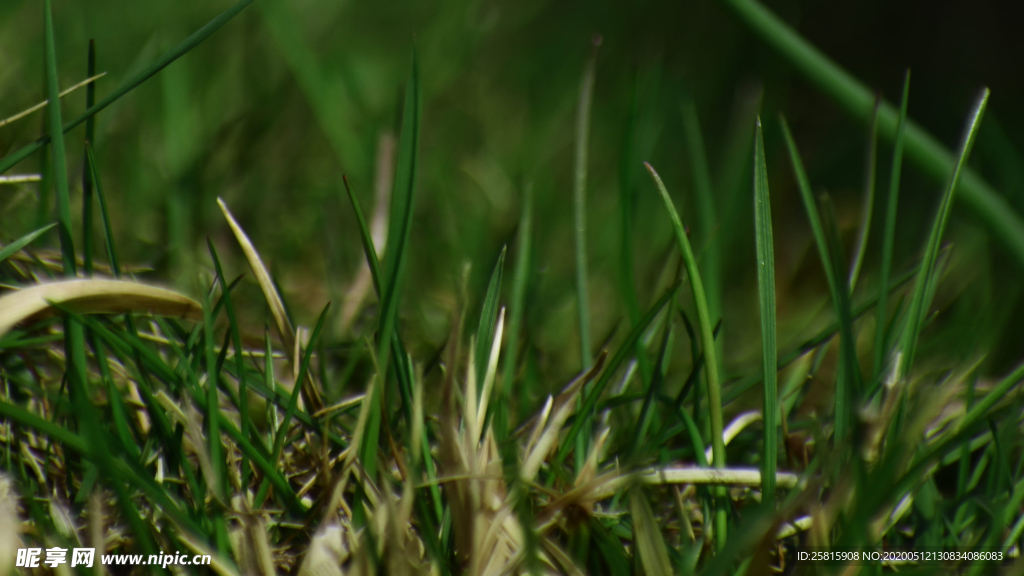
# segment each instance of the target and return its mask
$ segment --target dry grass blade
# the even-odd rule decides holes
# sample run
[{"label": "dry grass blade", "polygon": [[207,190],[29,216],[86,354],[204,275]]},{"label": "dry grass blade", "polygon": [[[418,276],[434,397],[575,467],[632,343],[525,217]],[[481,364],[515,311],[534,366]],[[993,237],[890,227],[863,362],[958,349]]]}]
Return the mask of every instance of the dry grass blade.
[{"label": "dry grass blade", "polygon": [[0,336],[4,335],[15,326],[25,321],[39,319],[57,313],[56,305],[76,312],[90,314],[148,313],[163,316],[199,320],[202,316],[201,306],[190,298],[166,289],[128,281],[114,280],[88,279],[62,281],[36,285],[0,297]]},{"label": "dry grass blade", "polygon": [[[10,117],[0,120],[0,127],[18,120],[35,112],[44,108],[48,105],[49,100],[45,100]],[[62,91],[59,95],[62,98],[82,87],[86,86],[90,83],[106,75],[105,71],[82,81]]]},{"label": "dry grass blade", "polygon": [[[293,370],[297,370],[300,360],[296,351],[296,333],[289,320],[282,300],[276,289],[268,271],[254,246],[242,228],[238,224],[222,199],[218,198],[218,203],[255,276],[269,307],[284,349],[290,351],[289,361]],[[302,383],[305,399],[310,404],[309,411],[314,412],[323,409],[323,403],[318,391],[310,376]]]},{"label": "dry grass blade", "polygon": [[634,538],[643,569],[643,573],[652,576],[668,575],[673,573],[665,543],[662,537],[661,530],[656,521],[650,506],[643,494],[637,488],[630,492],[630,512],[633,520],[634,532]]}]

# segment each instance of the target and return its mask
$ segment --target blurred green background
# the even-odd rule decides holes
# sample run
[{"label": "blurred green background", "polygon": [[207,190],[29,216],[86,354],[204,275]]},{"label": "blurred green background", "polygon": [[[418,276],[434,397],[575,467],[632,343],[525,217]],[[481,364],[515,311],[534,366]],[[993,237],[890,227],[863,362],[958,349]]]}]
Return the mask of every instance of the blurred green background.
[{"label": "blurred green background", "polygon": [[[719,225],[699,236],[722,242],[723,346],[728,375],[756,371],[760,365],[751,186],[752,130],[758,110],[764,119],[775,228],[781,351],[787,351],[834,319],[825,282],[780,136],[778,113],[790,120],[816,192],[828,192],[836,203],[844,240],[851,247],[861,218],[866,128],[849,118],[746,29],[724,6],[711,0],[689,2],[409,1],[258,0],[214,36],[98,116],[96,149],[122,259],[154,270],[141,276],[196,292],[198,274],[210,265],[204,238],[213,237],[232,275],[248,271],[215,203],[222,196],[272,268],[297,321],[308,325],[328,299],[338,303],[330,337],[340,362],[373,325],[357,317],[348,330],[339,315],[363,261],[358,232],[340,177],[347,173],[366,211],[372,213],[381,142],[397,133],[402,92],[414,44],[420,60],[424,105],[417,207],[400,326],[417,360],[428,361],[448,338],[463,264],[470,261],[469,304],[479,302],[499,251],[508,243],[512,263],[524,188],[534,188],[533,258],[527,296],[525,372],[551,389],[580,368],[575,304],[572,199],[574,124],[581,77],[595,34],[601,35],[589,150],[587,219],[593,341],[622,337],[625,314],[620,277],[620,194],[624,181],[634,190],[634,267],[642,307],[652,302],[675,266],[670,226],[641,162],[649,159],[665,180],[687,225],[696,222],[693,172],[681,104],[692,97],[708,154]],[[971,164],[1024,213],[1024,165],[1019,154],[1024,86],[1018,63],[1024,47],[1009,6],[988,2],[884,2],[772,1],[765,4],[867,85],[898,101],[904,68],[913,69],[909,115],[953,149],[972,100],[984,84],[994,92]],[[1000,371],[1020,358],[1022,269],[963,207],[955,211],[947,239],[955,248],[939,297],[936,324],[958,326],[926,341],[923,355],[951,363],[988,352],[987,371]],[[230,1],[53,1],[62,88],[85,78],[88,39],[97,41],[99,97],[230,5]],[[37,0],[2,0],[0,15],[0,118],[43,100],[42,7]],[[896,273],[908,269],[920,253],[942,186],[905,163],[897,236]],[[52,220],[53,200],[39,202],[40,185],[0,186],[0,236],[6,241]],[[0,128],[0,154],[8,153],[44,133],[40,113]],[[242,288],[249,327],[261,331],[265,309],[250,274]],[[880,227],[874,229],[858,297],[871,291],[880,250]],[[69,138],[69,170],[79,199],[83,135],[79,127]],[[888,181],[890,146],[881,142],[875,222],[880,222]],[[64,99],[65,119],[84,110],[84,90]],[[12,173],[39,173],[39,155],[18,165]],[[674,358],[686,365],[690,343],[679,337]],[[633,155],[623,158],[628,135],[635,144]]]}]

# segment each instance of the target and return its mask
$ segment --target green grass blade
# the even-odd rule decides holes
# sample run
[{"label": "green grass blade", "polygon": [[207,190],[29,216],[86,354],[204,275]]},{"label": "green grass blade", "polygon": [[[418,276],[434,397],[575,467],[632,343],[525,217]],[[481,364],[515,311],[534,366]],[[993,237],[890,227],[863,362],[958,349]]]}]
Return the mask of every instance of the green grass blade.
[{"label": "green grass blade", "polygon": [[586,227],[586,184],[588,165],[588,151],[591,111],[596,73],[597,52],[601,42],[600,37],[595,36],[591,52],[581,80],[575,128],[574,183],[573,192],[577,306],[579,326],[581,369],[588,370],[593,360],[590,330]]},{"label": "green grass blade", "polygon": [[909,94],[910,70],[905,75],[893,150],[890,179],[885,216],[881,265],[879,273],[879,298],[876,315],[876,332],[873,365],[873,374],[876,379],[881,375],[887,349],[886,342],[886,326],[888,322],[888,295],[894,248],[898,202]]},{"label": "green grass blade", "polygon": [[504,262],[507,248],[503,247],[493,270],[482,306],[476,338],[476,348],[475,353],[478,387],[482,387],[493,340],[498,313]]},{"label": "green grass blade", "polygon": [[876,186],[877,158],[877,144],[878,110],[881,102],[879,98],[876,102],[869,126],[868,144],[865,165],[865,186],[860,225],[854,251],[854,256],[849,275],[848,285],[850,293],[854,292],[862,266],[870,233]]},{"label": "green grass blade", "polygon": [[356,216],[362,244],[374,285],[375,290],[379,298],[382,293],[381,286],[381,274],[380,265],[372,238],[372,234],[366,223],[361,206],[351,187],[347,176],[343,176],[343,181],[347,194]]},{"label": "green grass blade", "polygon": [[[109,95],[87,110],[80,116],[64,125],[62,131],[66,133],[84,122],[150,78],[168,65],[188,52],[216,31],[254,0],[239,0],[236,4],[215,18],[143,69],[131,77]],[[34,141],[0,160],[0,173],[3,173],[51,142],[52,135]]]},{"label": "green grass blade", "polygon": [[839,322],[840,344],[845,360],[842,366],[843,376],[837,380],[835,423],[835,439],[840,440],[845,439],[849,429],[850,422],[849,418],[852,407],[852,396],[849,392],[860,391],[860,376],[852,327],[852,315],[849,304],[849,293],[847,284],[834,260],[814,197],[796,145],[784,117],[781,124],[801,196],[818,250]]},{"label": "green grass blade", "polygon": [[[675,235],[691,285],[698,316],[698,329],[700,336],[701,346],[705,356],[705,367],[707,378],[707,396],[710,416],[712,439],[713,461],[715,468],[725,468],[726,458],[723,434],[723,422],[718,358],[712,323],[710,316],[699,269],[688,238],[671,198],[661,178],[650,164],[645,164],[657,187],[672,223]],[[716,546],[719,551],[723,549],[727,535],[727,516],[728,512],[724,487],[716,488],[715,533]]]},{"label": "green grass blade", "polygon": [[65,276],[74,277],[76,272],[75,254],[71,224],[71,217],[64,142],[62,126],[54,32],[51,8],[51,0],[44,0],[45,20],[44,24],[46,72],[48,97],[50,104],[47,109],[49,133],[51,141],[52,159],[51,165],[58,212],[58,228],[63,266]]},{"label": "green grass blade", "polygon": [[118,261],[106,199],[97,166],[91,143],[86,143],[86,153],[89,166],[89,171],[92,177],[101,212],[101,217],[104,226],[105,244],[108,257],[114,278],[120,278],[120,266]]},{"label": "green grass blade", "polygon": [[[83,235],[83,268],[86,276],[91,276],[93,271],[93,180],[87,156],[84,160],[84,167],[82,179],[82,188],[83,192],[82,203]],[[95,42],[90,39],[87,56],[87,78],[94,78],[96,65],[95,60]],[[95,125],[95,116],[91,116],[86,120],[85,137],[87,145],[94,141]],[[95,79],[86,85],[86,109],[92,108],[95,103]]]},{"label": "green grass blade", "polygon": [[638,77],[634,85],[627,120],[627,124],[619,170],[619,193],[620,239],[620,284],[629,317],[632,325],[636,325],[642,315],[636,288],[634,256],[633,251],[633,217],[635,198],[633,173],[639,161],[635,159],[638,106],[640,85]]},{"label": "green grass blade", "polygon": [[773,238],[769,190],[761,124],[759,118],[756,129],[754,161],[754,204],[758,284],[762,348],[763,390],[763,402],[762,501],[770,508],[774,508],[777,450],[778,393],[777,386],[777,349],[776,306]]},{"label": "green grass blade", "polygon": [[635,353],[636,346],[641,337],[663,308],[675,294],[680,285],[676,284],[665,292],[652,306],[627,336],[590,390],[585,393],[581,405],[577,410],[577,415],[556,456],[555,463],[560,464],[575,446],[575,439],[583,429],[585,421],[591,419],[600,396],[610,382],[616,371],[628,357]]},{"label": "green grass blade", "polygon": [[912,366],[915,355],[918,337],[931,303],[927,288],[933,280],[933,275],[942,237],[952,208],[952,204],[986,108],[990,92],[986,87],[978,98],[968,120],[967,129],[963,137],[957,162],[948,186],[940,201],[938,211],[926,245],[921,267],[918,272],[914,290],[908,309],[907,325],[904,330],[900,345],[902,373],[907,374]]},{"label": "green grass blade", "polygon": [[30,233],[14,241],[0,249],[0,264],[8,258],[19,251],[55,226],[55,222]]},{"label": "green grass blade", "polygon": [[[531,185],[526,185],[523,193],[521,214],[518,230],[518,239],[516,247],[516,260],[513,276],[511,300],[509,305],[508,344],[504,353],[502,377],[502,388],[508,398],[514,386],[519,342],[525,312],[526,292],[529,280],[532,243],[532,212],[533,194]],[[523,410],[530,398],[530,392],[524,384],[520,390],[518,408]],[[512,412],[509,418],[509,422],[518,422]],[[509,409],[513,410],[516,405],[509,403]]]},{"label": "green grass blade", "polygon": [[[741,20],[764,41],[780,53],[801,73],[854,117],[865,122],[870,118],[875,98],[871,91],[835,63],[759,2],[755,0],[725,0]],[[975,172],[964,169],[960,197],[1020,262],[1024,264],[1024,220],[996,190]],[[921,170],[936,180],[947,182],[955,167],[956,159],[937,139],[915,123],[908,121],[905,128],[905,149],[907,157]],[[879,111],[879,132],[891,142],[897,133],[898,112],[891,104],[883,103]]]},{"label": "green grass blade", "polygon": [[[229,328],[234,349],[234,355],[237,373],[240,426],[240,431],[243,437],[249,438],[249,423],[248,388],[243,357],[243,349],[229,286],[225,278],[221,264],[212,241],[208,238],[207,243],[214,266],[218,282],[222,288],[223,299],[229,322]],[[243,454],[241,466],[241,484],[244,490],[248,483],[248,464],[247,459]]]},{"label": "green grass blade", "polygon": [[642,451],[643,443],[654,416],[655,399],[659,397],[669,359],[671,355],[671,347],[674,335],[671,323],[671,314],[667,314],[665,325],[655,367],[655,371],[645,393],[643,403],[629,452],[632,457],[638,459],[643,456]]},{"label": "green grass blade", "polygon": [[409,80],[406,90],[397,163],[397,172],[391,201],[387,248],[383,271],[377,347],[379,385],[369,400],[372,406],[360,454],[362,463],[370,478],[376,478],[377,443],[379,439],[380,413],[380,391],[384,389],[387,382],[388,354],[395,328],[404,261],[407,255],[414,208],[421,106],[417,57],[414,50]]},{"label": "green grass blade", "polygon": [[715,322],[721,315],[721,307],[722,293],[720,243],[714,241],[719,227],[709,164],[696,106],[692,96],[688,94],[683,97],[682,107],[683,127],[690,168],[693,175],[698,222],[698,226],[701,260],[700,266],[705,287],[710,317]]},{"label": "green grass blade", "polygon": [[[208,454],[211,462],[213,477],[208,480],[207,484],[211,489],[214,499],[219,501],[224,505],[228,504],[227,474],[223,452],[220,424],[219,394],[218,390],[219,370],[214,338],[214,319],[212,312],[211,290],[204,290],[203,309],[203,323],[205,350],[206,380],[207,398],[206,429],[208,445]],[[211,515],[214,529],[216,548],[221,556],[228,557],[230,550],[224,516],[218,506],[214,505]],[[296,388],[301,387],[296,383]]]}]

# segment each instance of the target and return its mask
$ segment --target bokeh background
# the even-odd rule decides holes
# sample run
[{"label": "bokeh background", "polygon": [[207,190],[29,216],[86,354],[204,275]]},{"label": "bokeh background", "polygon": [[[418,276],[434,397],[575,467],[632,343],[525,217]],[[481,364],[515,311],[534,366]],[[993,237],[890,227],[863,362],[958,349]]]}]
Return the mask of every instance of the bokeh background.
[{"label": "bokeh background", "polygon": [[[212,237],[233,276],[247,271],[214,199],[223,197],[273,269],[295,318],[308,326],[328,299],[337,304],[327,340],[339,367],[372,328],[372,304],[348,322],[341,313],[364,260],[355,220],[341,183],[347,173],[368,213],[377,202],[378,163],[387,168],[388,139],[397,135],[402,94],[414,45],[421,67],[424,108],[416,212],[401,318],[402,331],[418,360],[428,362],[449,336],[463,266],[471,262],[467,293],[471,308],[479,302],[501,248],[508,244],[511,271],[524,190],[533,187],[533,255],[527,297],[524,374],[542,390],[557,387],[579,369],[572,212],[574,124],[580,81],[595,35],[601,35],[589,147],[587,211],[593,341],[622,339],[626,315],[621,286],[620,193],[625,182],[634,192],[633,256],[641,305],[652,303],[674,268],[670,224],[640,161],[649,159],[663,176],[687,224],[695,224],[694,176],[685,134],[683,102],[694,103],[709,160],[719,224],[703,234],[722,242],[723,346],[728,375],[757,371],[760,362],[750,173],[754,119],[760,110],[764,123],[774,217],[782,352],[833,321],[826,285],[784,150],[777,115],[787,115],[817,191],[831,194],[848,247],[861,220],[866,130],[815,89],[716,1],[558,2],[539,0],[258,1],[192,52],[99,115],[95,145],[120,251],[128,263],[151,269],[139,276],[195,292],[209,264],[205,239]],[[1023,39],[1010,3],[895,1],[829,2],[768,0],[765,4],[867,85],[896,102],[906,67],[912,69],[910,116],[953,149],[972,101],[985,84],[994,92],[971,164],[1024,213],[1024,163],[1020,160]],[[947,239],[955,246],[933,324],[959,326],[925,342],[924,355],[953,362],[986,354],[985,372],[999,372],[1020,358],[1022,269],[962,206],[955,211]],[[99,97],[230,5],[230,1],[53,1],[62,87],[85,79],[87,41],[96,41]],[[0,9],[0,118],[43,100],[42,8],[38,0],[2,0]],[[921,251],[942,185],[906,163],[901,194],[895,271],[908,270]],[[53,201],[45,183],[0,187],[0,234],[6,242],[52,220]],[[0,128],[0,155],[41,135],[44,117],[38,114]],[[245,323],[259,333],[266,313],[250,275],[241,287]],[[876,278],[880,231],[875,227],[858,296],[870,291]],[[881,220],[891,149],[883,140],[880,149],[875,223]],[[68,139],[71,176],[79,199],[83,134],[79,128]],[[84,110],[84,90],[64,99],[66,118]],[[635,105],[634,154],[624,159],[630,112]],[[14,174],[40,171],[38,155],[15,167]],[[363,384],[340,380],[334,393]],[[674,354],[681,375],[690,356]],[[679,337],[674,345],[688,352],[690,343]]]}]

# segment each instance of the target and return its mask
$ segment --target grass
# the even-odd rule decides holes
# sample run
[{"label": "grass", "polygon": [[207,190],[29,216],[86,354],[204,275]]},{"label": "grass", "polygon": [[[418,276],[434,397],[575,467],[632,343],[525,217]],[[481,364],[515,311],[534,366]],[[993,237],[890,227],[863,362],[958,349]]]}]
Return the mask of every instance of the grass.
[{"label": "grass", "polygon": [[[992,549],[1019,555],[1024,529],[1020,383],[1024,378],[1013,328],[976,342],[966,336],[1017,305],[1011,292],[986,287],[1000,253],[977,240],[955,207],[962,196],[1016,258],[1021,253],[1015,215],[967,165],[990,97],[986,89],[971,110],[955,160],[908,118],[909,73],[898,114],[756,3],[727,0],[740,16],[845,108],[870,124],[858,211],[840,189],[818,194],[831,180],[798,123],[751,123],[725,139],[725,154],[714,154],[717,127],[697,114],[705,108],[700,91],[672,92],[665,131],[653,98],[661,89],[642,72],[624,94],[615,155],[603,143],[610,133],[601,67],[622,48],[578,55],[560,105],[566,119],[520,157],[516,175],[482,151],[460,166],[494,209],[490,220],[443,183],[459,130],[431,117],[447,69],[430,36],[415,48],[384,134],[398,133],[389,203],[386,244],[380,259],[361,196],[368,158],[356,113],[374,114],[355,70],[339,71],[316,61],[319,49],[283,3],[269,3],[250,18],[263,18],[307,100],[330,162],[322,218],[354,224],[336,236],[303,235],[302,251],[333,254],[335,265],[365,264],[374,293],[343,330],[324,295],[349,299],[355,294],[280,254],[289,234],[303,227],[282,211],[277,228],[249,227],[265,196],[205,198],[186,229],[206,230],[205,257],[183,259],[146,241],[146,223],[125,201],[125,163],[119,161],[104,110],[213,35],[249,4],[237,3],[98,100],[97,45],[86,49],[85,112],[68,124],[62,117],[74,105],[59,88],[60,34],[48,0],[42,5],[46,137],[22,144],[0,161],[0,173],[38,159],[43,177],[18,177],[9,215],[54,222],[14,233],[0,249],[0,526],[19,526],[0,547],[98,547],[98,554],[185,551],[215,555],[213,567],[183,567],[182,573],[341,575],[360,574],[652,574],[889,573],[879,567],[793,565],[800,545]],[[916,194],[916,180],[902,178],[902,152],[931,176],[952,173],[941,195]],[[883,218],[873,218],[880,139],[894,142]],[[923,227],[913,211],[896,210],[907,195],[936,209]],[[183,191],[202,168],[174,166],[174,190]],[[739,165],[745,174],[743,208],[729,203]],[[53,196],[22,210],[29,185]],[[125,235],[153,258],[124,258]],[[83,122],[82,166],[67,161]],[[167,268],[194,261],[190,279],[172,278]],[[546,162],[565,166],[563,182],[546,174]],[[0,574],[8,574],[10,551],[0,548]],[[975,574],[990,573],[992,565],[956,566]],[[646,167],[658,197],[637,178]]]}]

